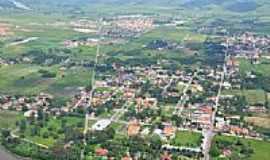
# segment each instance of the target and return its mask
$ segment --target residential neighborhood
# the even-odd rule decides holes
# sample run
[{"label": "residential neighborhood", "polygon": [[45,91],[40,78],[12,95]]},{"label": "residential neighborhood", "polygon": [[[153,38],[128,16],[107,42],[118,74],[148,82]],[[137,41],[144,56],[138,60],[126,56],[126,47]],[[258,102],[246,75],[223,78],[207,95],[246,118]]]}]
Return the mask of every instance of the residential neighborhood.
[{"label": "residential neighborhood", "polygon": [[169,1],[153,0],[149,1],[131,0],[56,0],[33,1],[27,0],[0,1],[0,160],[18,160],[22,159],[33,160],[270,160],[270,46],[268,3],[264,0],[235,1],[231,0],[207,0]]}]

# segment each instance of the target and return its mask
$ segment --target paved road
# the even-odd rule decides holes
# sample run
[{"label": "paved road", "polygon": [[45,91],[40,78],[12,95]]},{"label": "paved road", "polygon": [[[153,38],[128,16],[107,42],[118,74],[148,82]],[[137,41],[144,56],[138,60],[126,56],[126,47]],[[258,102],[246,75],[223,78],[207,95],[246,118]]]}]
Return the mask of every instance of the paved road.
[{"label": "paved road", "polygon": [[162,95],[165,95],[168,89],[171,85],[173,81],[173,77],[172,76],[169,82],[164,88],[162,92]]},{"label": "paved road", "polygon": [[[90,106],[93,98],[93,94],[96,86],[95,87],[96,72],[96,68],[98,63],[98,59],[100,55],[100,42],[98,42],[97,45],[95,61],[92,74],[91,79],[91,84],[92,88],[90,92],[89,99],[88,104],[89,102],[89,106]],[[89,126],[88,121],[89,123],[89,115],[88,110],[85,115],[85,119],[84,130],[84,136],[83,140],[84,142],[84,146],[86,146],[86,136]],[[101,32],[103,25],[103,21],[101,20],[99,21],[100,25],[98,29],[99,40],[101,40]],[[84,153],[85,149],[84,147],[81,151],[81,158],[80,158],[81,160],[84,159]],[[81,97],[84,98],[86,97]]]},{"label": "paved road", "polygon": [[19,160],[19,158],[18,158],[11,153],[6,150],[3,146],[0,146],[0,160]]},{"label": "paved road", "polygon": [[182,93],[183,94],[177,104],[174,111],[174,114],[178,114],[176,115],[181,116],[181,114],[183,110],[183,106],[185,103],[188,97],[187,96],[187,92],[194,79],[197,75],[198,72],[196,70],[195,72],[191,78],[190,79],[188,83],[185,87]]},{"label": "paved road", "polygon": [[[202,147],[203,152],[204,156],[204,160],[209,160],[210,158],[209,152],[211,147],[212,140],[215,134],[214,131],[214,124],[216,116],[217,109],[219,105],[219,102],[222,89],[224,82],[226,71],[226,64],[224,63],[223,67],[223,71],[222,73],[218,91],[215,102],[214,110],[212,114],[211,120],[211,124],[209,129],[204,129],[202,133],[204,138],[203,140]],[[227,59],[227,54],[225,57],[225,63]]]}]

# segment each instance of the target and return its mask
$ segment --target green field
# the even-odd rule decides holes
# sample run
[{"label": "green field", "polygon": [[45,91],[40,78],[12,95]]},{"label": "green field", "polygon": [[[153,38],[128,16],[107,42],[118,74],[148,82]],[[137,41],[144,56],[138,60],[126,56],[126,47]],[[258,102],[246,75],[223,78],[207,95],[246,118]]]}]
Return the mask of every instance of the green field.
[{"label": "green field", "polygon": [[[0,73],[1,77],[0,82],[0,92],[3,93],[30,95],[37,94],[45,91],[53,94],[57,96],[63,96],[72,94],[71,90],[75,90],[79,87],[88,85],[90,82],[91,70],[85,68],[77,67],[68,70],[64,72],[65,77],[59,76],[59,67],[57,66],[47,67],[35,65],[16,64],[16,65],[5,66],[0,68]],[[45,69],[57,73],[55,78],[43,78],[39,72],[40,69]]]},{"label": "green field", "polygon": [[11,111],[0,111],[0,129],[6,128],[7,129],[15,129],[16,127],[16,122],[24,117],[23,116],[23,115],[17,112]]},{"label": "green field", "polygon": [[183,28],[185,27],[180,28],[168,27],[163,27],[155,29],[154,30],[147,33],[141,37],[140,36],[140,41],[146,41],[158,39],[162,39],[171,41],[180,42],[189,41],[198,42],[202,42],[206,39],[206,35],[199,34],[189,31],[188,28]]},{"label": "green field", "polygon": [[[222,136],[217,136],[214,138],[214,142],[217,143],[220,141],[223,141],[224,143],[233,144],[240,140],[243,145],[247,145],[251,147],[253,151],[253,152],[250,157],[244,159],[249,160],[265,160],[269,159],[270,155],[270,151],[269,153],[270,147],[270,143],[269,141],[265,141],[251,140],[234,137]],[[231,151],[235,152],[233,151],[239,152],[239,149],[242,147],[238,145],[238,146],[236,145],[234,150]],[[220,158],[216,158],[214,159],[218,159]]]},{"label": "green field", "polygon": [[172,139],[171,142],[172,145],[180,146],[184,146],[197,147],[200,145],[202,137],[201,134],[193,132],[187,131],[177,131],[175,136],[176,137]]},{"label": "green field", "polygon": [[266,100],[265,97],[265,92],[263,90],[259,90],[259,89],[257,90],[247,90],[243,91],[246,98],[249,104],[255,104],[257,103],[264,104]]},{"label": "green field", "polygon": [[224,90],[222,91],[222,95],[231,95],[240,96],[244,96],[249,104],[252,105],[257,104],[260,103],[258,104],[263,104],[269,99],[266,99],[265,92],[265,91],[261,89],[247,90],[237,90],[233,89],[235,90]]},{"label": "green field", "polygon": [[261,58],[259,64],[251,64],[249,60],[245,59],[239,59],[240,65],[240,71],[242,75],[243,75],[248,72],[252,72],[251,71],[256,73],[259,74],[269,77],[270,77],[270,61],[267,59]]}]

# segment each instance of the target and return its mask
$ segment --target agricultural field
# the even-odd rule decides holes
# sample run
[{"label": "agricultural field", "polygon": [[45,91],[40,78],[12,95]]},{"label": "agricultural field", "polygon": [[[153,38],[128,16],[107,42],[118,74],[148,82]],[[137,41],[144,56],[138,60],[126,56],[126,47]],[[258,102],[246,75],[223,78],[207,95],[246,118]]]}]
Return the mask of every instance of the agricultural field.
[{"label": "agricultural field", "polygon": [[[3,18],[0,19],[7,24],[10,24],[10,28],[13,34],[5,40],[5,46],[3,49],[4,53],[1,57],[6,57],[13,58],[17,56],[30,50],[37,49],[47,49],[62,46],[63,41],[65,40],[83,36],[83,34],[73,31],[71,27],[68,24],[71,19],[67,19],[60,17],[54,16],[34,15],[27,15],[13,14],[6,17],[2,14]],[[25,39],[30,37],[37,37],[37,40],[32,41],[24,44],[18,45],[9,46],[14,40],[23,38]],[[57,26],[57,23],[62,24]]]},{"label": "agricultural field", "polygon": [[266,96],[267,93],[264,90],[260,89],[248,89],[250,90],[245,89],[241,90],[232,89],[228,90],[224,90],[222,91],[222,95],[229,95],[240,96],[244,96],[246,99],[249,105],[260,104],[265,104],[266,100],[267,102],[268,100]]},{"label": "agricultural field", "polygon": [[254,117],[256,116],[252,117],[246,117],[245,120],[246,122],[252,125],[264,128],[270,129],[270,115],[269,115],[265,114],[267,115],[260,115],[260,117]]},{"label": "agricultural field", "polygon": [[180,43],[181,42],[186,42],[190,41],[195,42],[204,42],[207,36],[197,33],[192,32],[187,29],[189,28],[181,27],[177,28],[171,27],[160,27],[162,28],[155,29],[147,33],[141,37],[140,37],[139,41],[145,42],[157,39],[163,39]]},{"label": "agricultural field", "polygon": [[[37,94],[41,92],[49,92],[57,96],[63,96],[68,95],[73,93],[68,90],[75,90],[79,87],[87,85],[90,83],[91,70],[79,67],[68,70],[63,73],[60,71],[58,66],[47,67],[35,65],[21,64],[6,66],[0,68],[0,74],[3,75],[0,80],[0,88],[1,92],[24,95],[32,95]],[[55,77],[44,77],[40,70],[47,70],[50,72],[55,73]],[[64,74],[64,76],[61,75]]]},{"label": "agricultural field", "polygon": [[244,89],[243,94],[246,98],[248,102],[250,105],[255,104],[265,104],[265,103],[267,100],[265,95],[265,91],[261,90],[245,90]]},{"label": "agricultural field", "polygon": [[[268,56],[270,41],[270,15],[269,9],[270,3],[266,0],[150,0],[29,0],[0,0],[0,116],[1,144],[13,153],[36,160],[57,160],[66,159],[70,160],[123,159],[146,159],[153,160],[160,159],[173,160],[184,159],[188,160],[203,159],[210,154],[213,160],[268,160],[270,148],[269,136],[270,122],[269,112],[270,96],[270,61]],[[256,57],[259,52],[259,63],[252,64],[250,58]],[[203,146],[211,143],[211,149]],[[234,63],[235,59],[240,62],[239,66]],[[236,95],[226,97],[221,95]],[[211,135],[216,135],[212,140]]]}]

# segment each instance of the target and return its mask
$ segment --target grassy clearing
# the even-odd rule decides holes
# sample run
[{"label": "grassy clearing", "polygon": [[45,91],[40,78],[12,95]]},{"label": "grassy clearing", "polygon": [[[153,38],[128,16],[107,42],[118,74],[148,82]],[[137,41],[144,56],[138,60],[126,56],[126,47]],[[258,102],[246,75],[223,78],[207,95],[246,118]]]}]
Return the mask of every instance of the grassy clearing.
[{"label": "grassy clearing", "polygon": [[266,115],[268,116],[256,117],[246,117],[245,120],[247,122],[250,124],[264,128],[269,128],[270,130],[270,115]]},{"label": "grassy clearing", "polygon": [[247,90],[238,90],[232,89],[234,90],[224,90],[222,91],[222,95],[230,95],[241,96],[245,96],[246,99],[249,104],[252,105],[260,103],[260,104],[264,104],[266,100],[267,100],[265,95],[265,91],[261,89]]},{"label": "grassy clearing", "polygon": [[17,121],[23,118],[23,115],[18,113],[19,112],[9,111],[0,111],[0,128],[2,129],[4,128],[9,129],[7,128],[14,129],[16,126],[16,121]]},{"label": "grassy clearing", "polygon": [[246,59],[239,59],[240,65],[240,71],[243,76],[246,73],[251,71],[262,75],[270,77],[270,61],[267,59],[261,58],[260,60],[260,64],[254,64],[254,65],[250,63],[250,61]]},{"label": "grassy clearing", "polygon": [[186,28],[182,28],[166,27],[161,27],[147,33],[141,37],[140,38],[139,40],[144,42],[153,40],[158,39],[162,39],[179,42],[187,41],[202,42],[205,40],[206,36],[188,31]]},{"label": "grassy clearing", "polygon": [[258,103],[263,104],[264,104],[266,100],[265,97],[265,92],[262,90],[259,89],[255,90],[244,90],[243,93],[247,100],[250,105]]},{"label": "grassy clearing", "polygon": [[223,89],[221,94],[224,95],[230,95],[241,96],[243,94],[242,91],[242,90],[235,89],[227,90]]},{"label": "grassy clearing", "polygon": [[202,135],[198,133],[187,131],[177,131],[175,136],[176,137],[171,140],[171,144],[178,146],[187,146],[198,147],[200,145],[202,137],[201,137]]},{"label": "grassy clearing", "polygon": [[[70,95],[74,92],[70,92],[75,90],[79,87],[88,85],[90,83],[91,71],[84,68],[78,67],[65,71],[64,77],[60,76],[58,72],[59,68],[58,66],[48,67],[43,67],[35,65],[23,65],[17,64],[19,65],[13,65],[7,66],[0,68],[0,73],[1,77],[0,82],[0,89],[2,93],[16,94],[29,95],[37,94],[43,91],[48,92],[57,96],[63,96]],[[37,72],[41,69],[45,69],[57,73],[57,76],[54,78],[43,78],[39,72]]]},{"label": "grassy clearing", "polygon": [[24,78],[28,78],[28,76],[32,78],[35,77],[38,71],[41,67],[30,65],[14,65],[10,66],[0,67],[0,73],[1,77],[0,82],[0,88],[1,92],[14,93],[20,94],[21,93],[30,93],[35,91],[36,90],[37,92],[41,90],[42,90],[43,87],[40,85],[35,85],[30,82],[28,85],[21,85],[21,87],[19,87],[16,85],[15,84],[20,81],[24,81]]}]

